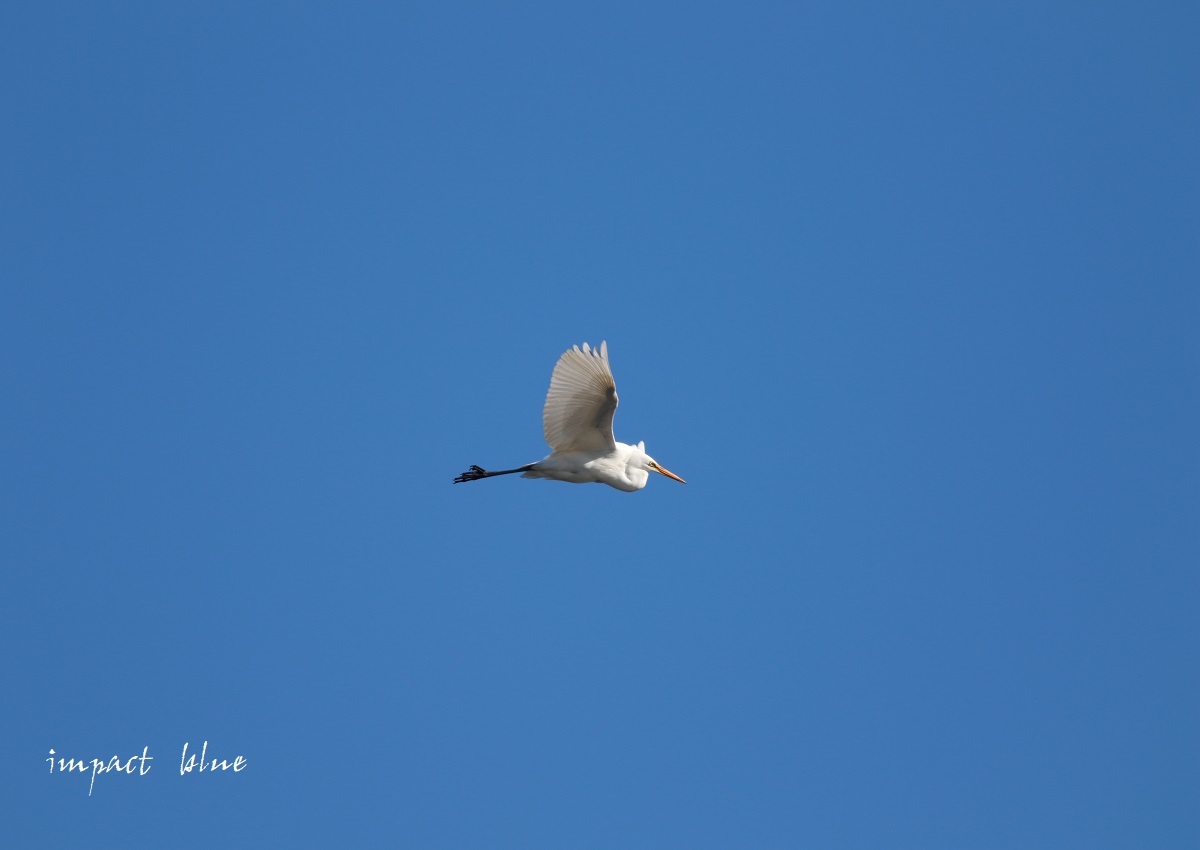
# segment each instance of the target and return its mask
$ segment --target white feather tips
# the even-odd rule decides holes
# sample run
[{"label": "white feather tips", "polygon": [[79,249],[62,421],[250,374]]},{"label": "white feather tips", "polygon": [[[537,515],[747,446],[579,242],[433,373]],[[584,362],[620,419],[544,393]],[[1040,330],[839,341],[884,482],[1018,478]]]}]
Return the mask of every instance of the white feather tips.
[{"label": "white feather tips", "polygon": [[573,350],[582,354],[598,358],[606,363],[608,360],[606,340],[603,340],[598,348],[591,348],[587,342],[582,343],[582,348],[578,345],[573,346]]}]

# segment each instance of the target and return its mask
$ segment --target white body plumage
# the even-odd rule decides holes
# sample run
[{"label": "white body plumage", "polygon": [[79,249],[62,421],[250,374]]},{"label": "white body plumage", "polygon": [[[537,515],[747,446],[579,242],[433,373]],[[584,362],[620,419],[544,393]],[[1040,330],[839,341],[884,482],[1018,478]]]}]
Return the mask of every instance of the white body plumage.
[{"label": "white body plumage", "polygon": [[642,443],[635,447],[615,441],[614,449],[604,452],[553,452],[524,472],[522,478],[544,478],[577,483],[603,483],[623,491],[632,492],[644,488],[649,478],[649,463],[654,462],[645,454]]},{"label": "white body plumage", "polygon": [[608,358],[606,341],[594,350],[586,343],[565,352],[556,363],[543,411],[543,424],[546,440],[553,451],[540,461],[510,470],[488,472],[475,465],[454,480],[459,483],[499,475],[521,472],[525,478],[542,478],[577,483],[603,483],[623,491],[632,492],[645,488],[651,470],[683,483],[683,479],[662,467],[645,452],[643,442],[633,445],[617,442],[613,436],[612,423],[618,400]]}]

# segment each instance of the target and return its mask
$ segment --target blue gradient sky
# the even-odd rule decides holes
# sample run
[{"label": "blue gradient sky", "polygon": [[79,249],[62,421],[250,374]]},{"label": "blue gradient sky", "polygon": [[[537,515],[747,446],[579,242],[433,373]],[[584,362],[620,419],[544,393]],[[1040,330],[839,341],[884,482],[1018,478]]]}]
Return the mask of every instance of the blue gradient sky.
[{"label": "blue gradient sky", "polygon": [[[1193,4],[641,4],[8,4],[0,14],[0,156],[2,547],[2,832],[18,846],[79,846],[121,836],[128,846],[339,846],[579,848],[1184,848],[1200,843],[1200,586],[1200,229],[1200,15]],[[656,480],[640,493],[511,478],[452,486],[468,463],[505,468],[542,457],[540,408],[555,359],[569,345],[607,339],[621,398],[615,429],[690,482]],[[82,758],[141,755],[157,758],[149,776],[85,778],[47,775],[47,750]],[[207,740],[218,756],[248,758],[243,774],[178,776],[179,749]]]}]

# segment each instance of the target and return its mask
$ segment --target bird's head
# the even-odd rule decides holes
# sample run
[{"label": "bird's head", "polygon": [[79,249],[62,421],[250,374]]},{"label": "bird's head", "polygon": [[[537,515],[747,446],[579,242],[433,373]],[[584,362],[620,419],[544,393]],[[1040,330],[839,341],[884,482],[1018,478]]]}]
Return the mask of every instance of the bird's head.
[{"label": "bird's head", "polygon": [[687,483],[681,478],[660,465],[645,452],[644,442],[640,441],[634,448],[632,461],[637,469],[652,471],[656,472],[681,483]]}]

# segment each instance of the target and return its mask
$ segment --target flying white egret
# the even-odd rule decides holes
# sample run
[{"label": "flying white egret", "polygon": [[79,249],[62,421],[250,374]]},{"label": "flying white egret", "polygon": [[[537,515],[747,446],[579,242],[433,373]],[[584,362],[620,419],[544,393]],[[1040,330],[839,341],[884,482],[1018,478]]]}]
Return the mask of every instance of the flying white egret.
[{"label": "flying white egret", "polygon": [[597,349],[575,346],[563,354],[554,368],[543,411],[544,434],[552,452],[540,461],[513,469],[489,472],[475,465],[453,480],[458,483],[520,472],[522,477],[552,479],[575,483],[603,483],[623,491],[632,492],[645,488],[651,470],[685,484],[683,479],[661,466],[646,453],[642,441],[633,446],[615,441],[612,425],[618,399],[608,359],[606,340]]}]

